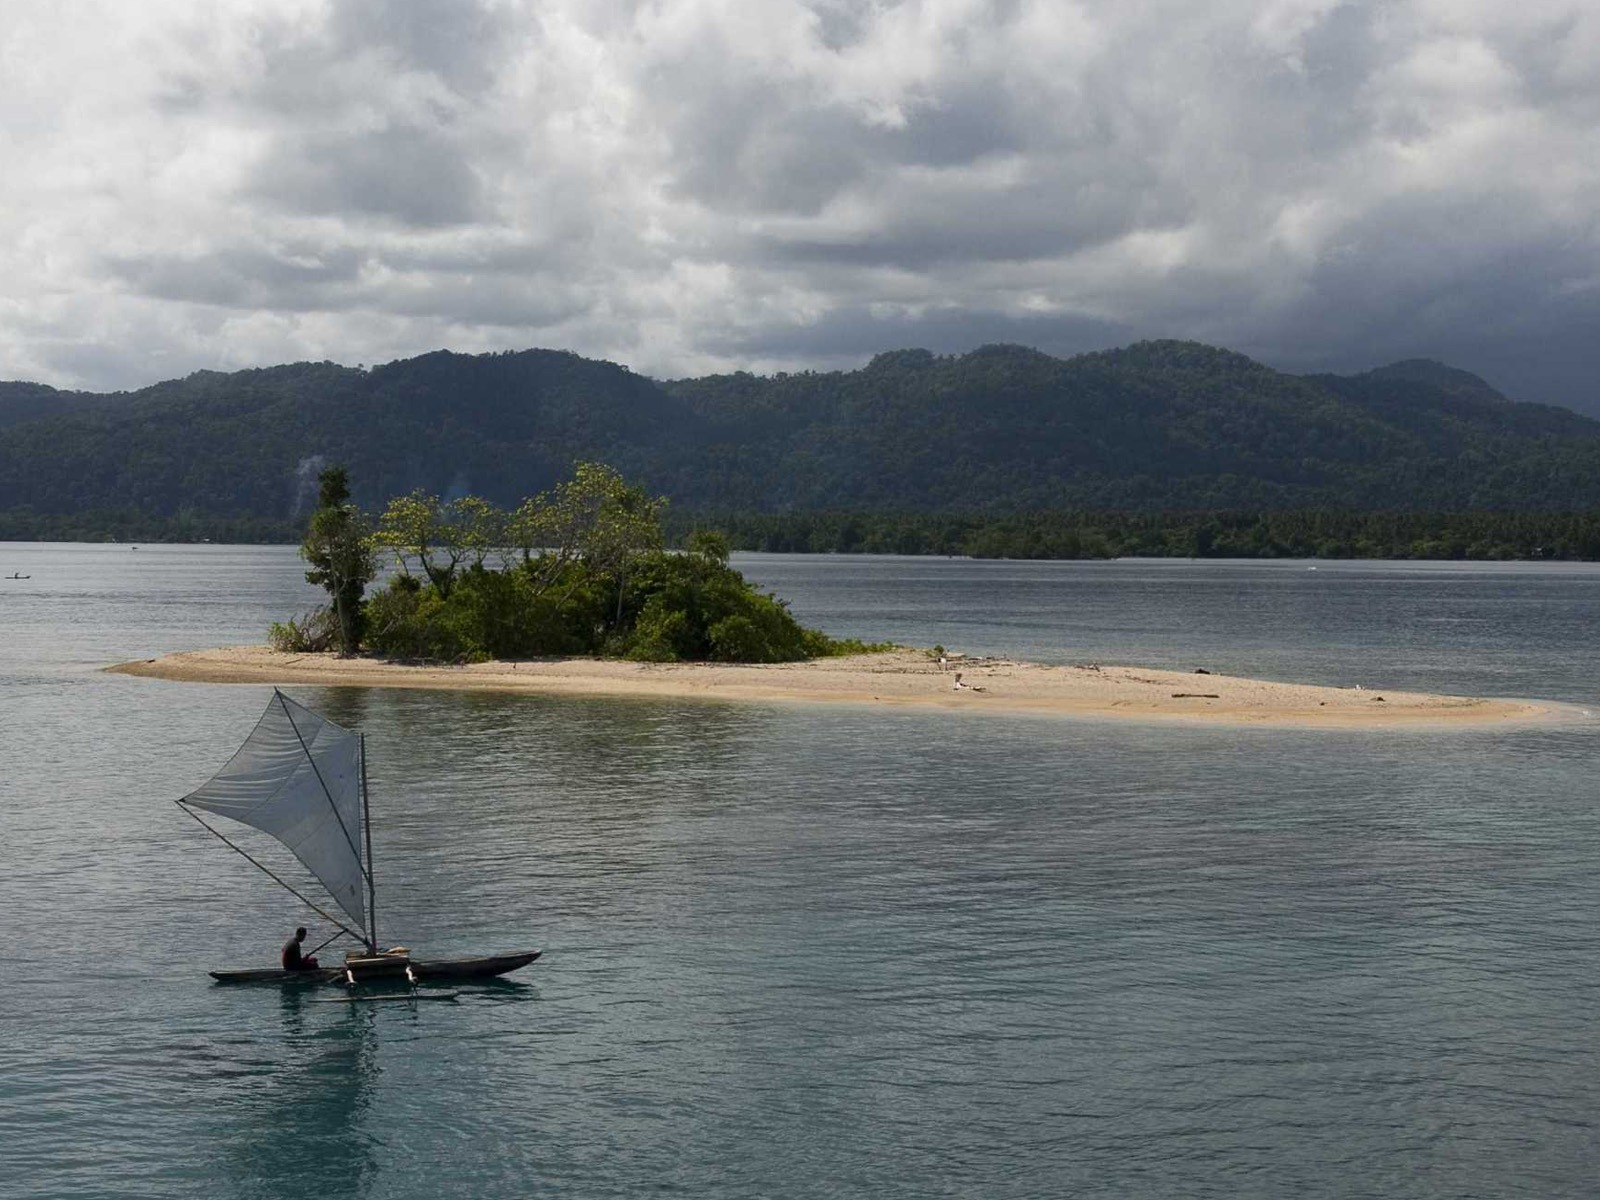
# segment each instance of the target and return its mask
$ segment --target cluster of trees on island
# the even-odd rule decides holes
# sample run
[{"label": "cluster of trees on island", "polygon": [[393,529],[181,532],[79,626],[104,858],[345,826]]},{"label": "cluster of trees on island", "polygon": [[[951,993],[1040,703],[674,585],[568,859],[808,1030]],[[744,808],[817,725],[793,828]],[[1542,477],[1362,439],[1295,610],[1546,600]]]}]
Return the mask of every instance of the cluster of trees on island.
[{"label": "cluster of trees on island", "polygon": [[[666,550],[662,520],[667,505],[603,465],[579,463],[572,478],[508,511],[472,495],[447,501],[421,490],[393,499],[375,522],[350,501],[349,476],[342,466],[321,472],[319,502],[301,546],[309,581],[326,589],[331,602],[301,619],[273,625],[269,636],[279,650],[370,650],[390,658],[462,662],[560,655],[597,655],[647,661],[779,662],[878,649],[802,627],[778,598],[758,591],[728,564],[728,541],[718,532],[695,531],[682,551]],[[395,568],[373,596],[365,591],[390,563]]]}]

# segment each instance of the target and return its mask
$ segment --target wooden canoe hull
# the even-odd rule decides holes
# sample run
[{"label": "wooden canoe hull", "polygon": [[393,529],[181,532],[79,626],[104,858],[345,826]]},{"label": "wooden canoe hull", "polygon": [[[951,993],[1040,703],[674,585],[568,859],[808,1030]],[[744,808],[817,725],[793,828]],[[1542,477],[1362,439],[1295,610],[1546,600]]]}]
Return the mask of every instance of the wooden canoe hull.
[{"label": "wooden canoe hull", "polygon": [[[446,960],[413,960],[410,965],[417,980],[457,980],[491,978],[517,970],[539,958],[542,951],[535,950],[484,957]],[[307,986],[345,982],[345,970],[341,967],[322,967],[311,971],[290,972],[280,969],[226,970],[209,972],[215,981],[225,984],[260,983],[299,985]]]}]

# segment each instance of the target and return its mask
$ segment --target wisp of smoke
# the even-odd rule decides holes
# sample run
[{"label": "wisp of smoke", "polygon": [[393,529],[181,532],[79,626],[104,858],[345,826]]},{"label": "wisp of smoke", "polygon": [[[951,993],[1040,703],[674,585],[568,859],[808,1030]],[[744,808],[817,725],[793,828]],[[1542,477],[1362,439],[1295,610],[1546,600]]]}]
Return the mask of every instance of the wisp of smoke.
[{"label": "wisp of smoke", "polygon": [[313,505],[319,490],[319,475],[327,466],[326,457],[320,453],[302,458],[294,471],[292,500],[290,516],[294,518]]}]

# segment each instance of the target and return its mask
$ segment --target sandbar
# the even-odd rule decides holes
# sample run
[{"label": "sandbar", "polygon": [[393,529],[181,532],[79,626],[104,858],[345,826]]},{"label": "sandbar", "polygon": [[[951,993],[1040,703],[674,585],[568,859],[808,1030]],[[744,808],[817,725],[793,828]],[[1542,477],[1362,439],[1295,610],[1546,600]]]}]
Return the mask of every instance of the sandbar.
[{"label": "sandbar", "polygon": [[999,658],[957,656],[942,665],[923,651],[907,650],[779,664],[648,663],[582,658],[498,661],[466,665],[409,664],[368,657],[283,653],[261,645],[176,653],[106,668],[123,674],[193,682],[414,688],[534,693],[550,695],[691,698],[731,702],[846,703],[916,709],[1213,724],[1344,728],[1441,727],[1552,723],[1589,718],[1588,712],[1560,702],[1485,698],[1281,683],[1216,674],[1094,664],[1048,665]]}]

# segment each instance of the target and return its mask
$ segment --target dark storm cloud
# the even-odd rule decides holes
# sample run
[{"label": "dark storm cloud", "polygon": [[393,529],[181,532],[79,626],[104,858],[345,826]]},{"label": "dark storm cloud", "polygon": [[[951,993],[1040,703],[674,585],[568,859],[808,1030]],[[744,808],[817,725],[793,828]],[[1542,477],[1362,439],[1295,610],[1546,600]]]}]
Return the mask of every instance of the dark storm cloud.
[{"label": "dark storm cloud", "polygon": [[1347,232],[1348,250],[1317,265],[1303,302],[1264,315],[1253,330],[1237,329],[1234,344],[1258,339],[1261,353],[1276,362],[1349,371],[1403,357],[1434,357],[1478,372],[1518,399],[1559,402],[1600,414],[1600,393],[1593,380],[1595,330],[1600,327],[1600,287],[1594,286],[1597,266],[1593,252],[1577,252],[1563,229],[1545,226],[1504,196],[1469,199],[1443,196],[1377,210]]},{"label": "dark storm cloud", "polygon": [[918,348],[941,354],[960,354],[981,345],[1001,343],[1024,345],[1062,356],[1130,341],[1132,331],[1123,326],[1086,319],[950,310],[916,315],[876,313],[864,307],[834,310],[816,324],[728,331],[709,345],[714,352],[734,358],[809,362],[828,368],[849,368],[887,350]]},{"label": "dark storm cloud", "polygon": [[1131,177],[1115,178],[1088,168],[1080,171],[1068,168],[1054,175],[1011,185],[1003,212],[997,212],[992,197],[980,188],[953,186],[936,193],[888,184],[880,202],[884,219],[871,229],[829,231],[821,237],[803,230],[774,229],[751,250],[775,262],[891,266],[911,272],[947,264],[1056,259],[1078,249],[1095,246],[1140,228],[1163,228],[1182,223],[1190,211],[1187,198]]},{"label": "dark storm cloud", "polygon": [[526,262],[518,269],[496,271],[475,260],[460,260],[450,270],[438,261],[416,261],[402,274],[393,263],[374,264],[353,249],[302,259],[261,254],[236,249],[196,259],[116,259],[106,265],[124,285],[146,295],[228,309],[258,309],[292,313],[360,311],[380,303],[388,312],[407,318],[428,318],[470,325],[526,327],[555,325],[582,312],[588,301],[570,277],[532,269]]},{"label": "dark storm cloud", "polygon": [[442,130],[401,127],[355,133],[323,134],[278,143],[257,167],[250,191],[290,211],[319,215],[389,218],[419,228],[467,224],[482,215],[480,188],[469,150]]},{"label": "dark storm cloud", "polygon": [[358,278],[362,259],[353,251],[302,259],[239,248],[189,259],[159,256],[148,259],[108,257],[105,267],[127,286],[141,293],[166,299],[229,308],[263,308],[301,310],[325,307],[331,292],[351,286]]}]

